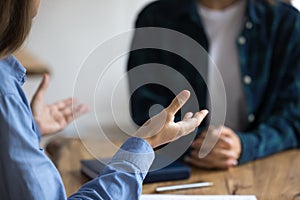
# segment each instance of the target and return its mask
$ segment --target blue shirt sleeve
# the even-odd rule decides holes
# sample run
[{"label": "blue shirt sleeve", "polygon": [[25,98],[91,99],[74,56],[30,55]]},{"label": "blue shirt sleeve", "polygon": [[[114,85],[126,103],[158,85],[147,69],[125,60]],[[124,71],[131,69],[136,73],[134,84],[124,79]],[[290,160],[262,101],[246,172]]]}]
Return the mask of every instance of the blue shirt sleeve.
[{"label": "blue shirt sleeve", "polygon": [[[32,118],[30,109],[22,103],[18,96],[12,95],[7,95],[1,98],[0,117],[1,123],[0,130],[1,134],[0,157],[0,173],[1,171],[0,192],[1,196],[5,199],[20,199],[21,196],[25,199],[42,199],[46,200],[61,199],[66,199],[64,187],[60,175],[55,167],[45,154],[43,150],[39,148],[39,138],[30,125],[32,122]],[[112,160],[99,177],[86,184],[76,193],[68,199],[139,199],[142,189],[142,183],[154,159],[154,153],[152,148],[145,140],[138,138],[130,138],[125,142],[121,148],[115,155]]]},{"label": "blue shirt sleeve", "polygon": [[[1,176],[0,185],[0,199],[4,199],[17,200],[21,199],[32,200],[60,200],[67,199],[62,181],[58,171],[54,165],[39,146],[40,133],[32,115],[30,107],[26,97],[21,87],[24,82],[25,74],[25,69],[18,63],[14,57],[10,57],[0,61],[0,143],[0,172]],[[152,148],[145,140],[137,138],[129,138],[112,159],[111,163],[107,166],[99,177],[86,184],[76,193],[69,198],[70,199],[138,199],[142,190],[142,183],[154,159],[154,153]]]},{"label": "blue shirt sleeve", "polygon": [[124,200],[131,199],[139,199],[142,191],[142,183],[153,161],[154,157],[154,153],[152,148],[145,140],[138,138],[130,138],[124,143],[120,149],[115,155],[110,163],[106,167],[103,171],[99,176],[99,177],[89,182],[80,188],[79,191],[68,198],[69,200],[80,199],[103,199],[107,200],[112,199]]},{"label": "blue shirt sleeve", "polygon": [[43,150],[39,148],[39,141],[38,134],[34,128],[34,121],[29,106],[23,100],[21,95],[15,93],[13,94],[0,94],[0,139],[1,143],[0,148],[0,172],[1,176],[0,187],[0,193],[1,199],[15,199],[38,200],[43,199],[43,200],[66,199],[64,187],[60,175],[55,167],[45,154]]}]

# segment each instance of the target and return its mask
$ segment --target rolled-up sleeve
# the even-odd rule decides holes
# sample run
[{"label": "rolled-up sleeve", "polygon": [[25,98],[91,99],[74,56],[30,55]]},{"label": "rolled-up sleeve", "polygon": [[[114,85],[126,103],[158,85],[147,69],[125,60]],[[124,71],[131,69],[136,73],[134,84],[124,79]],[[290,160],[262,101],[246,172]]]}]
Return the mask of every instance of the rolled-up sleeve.
[{"label": "rolled-up sleeve", "polygon": [[145,140],[138,138],[131,138],[126,141],[112,159],[112,161],[105,167],[103,171],[99,176],[99,177],[89,182],[80,188],[80,190],[69,198],[69,200],[78,199],[116,199],[120,200],[135,199],[139,199],[142,191],[142,183],[154,159],[154,153],[152,148]]}]

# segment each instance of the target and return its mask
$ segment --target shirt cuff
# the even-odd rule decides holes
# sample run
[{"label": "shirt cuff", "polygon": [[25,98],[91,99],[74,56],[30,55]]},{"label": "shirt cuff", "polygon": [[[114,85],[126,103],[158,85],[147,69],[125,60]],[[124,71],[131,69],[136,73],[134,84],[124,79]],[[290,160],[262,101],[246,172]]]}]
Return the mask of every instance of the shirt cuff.
[{"label": "shirt cuff", "polygon": [[253,134],[237,132],[237,134],[239,137],[241,142],[242,150],[239,160],[239,164],[243,164],[250,161],[255,160],[258,156],[259,141],[257,137]]},{"label": "shirt cuff", "polygon": [[[126,162],[128,162],[132,164],[139,169],[138,173],[147,173],[154,159],[154,152],[152,148],[149,143],[147,143],[144,139],[133,137],[134,138],[129,138],[121,147],[120,149],[111,160],[110,164]],[[136,171],[132,172],[130,173],[135,173]]]}]

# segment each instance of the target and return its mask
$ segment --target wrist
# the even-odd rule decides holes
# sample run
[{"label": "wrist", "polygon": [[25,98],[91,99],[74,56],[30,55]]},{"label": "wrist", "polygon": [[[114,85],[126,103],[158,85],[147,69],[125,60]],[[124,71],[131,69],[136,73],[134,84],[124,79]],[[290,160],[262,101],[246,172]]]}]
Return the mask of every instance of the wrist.
[{"label": "wrist", "polygon": [[235,150],[238,156],[238,160],[239,159],[241,155],[242,149],[241,141],[238,135],[236,133],[235,137],[236,135],[235,140],[235,145],[236,143],[235,148]]},{"label": "wrist", "polygon": [[153,138],[151,137],[149,138],[144,138],[144,139],[154,150],[155,146],[156,148],[157,146]]}]

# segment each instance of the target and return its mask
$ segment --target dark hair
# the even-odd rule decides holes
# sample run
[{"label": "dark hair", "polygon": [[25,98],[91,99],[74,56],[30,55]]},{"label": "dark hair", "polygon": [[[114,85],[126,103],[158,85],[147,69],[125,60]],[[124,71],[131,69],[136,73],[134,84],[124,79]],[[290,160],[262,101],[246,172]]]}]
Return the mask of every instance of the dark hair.
[{"label": "dark hair", "polygon": [[1,0],[0,7],[0,59],[7,56],[12,53],[16,50],[22,45],[29,33],[31,27],[34,8],[34,0]]}]

